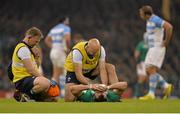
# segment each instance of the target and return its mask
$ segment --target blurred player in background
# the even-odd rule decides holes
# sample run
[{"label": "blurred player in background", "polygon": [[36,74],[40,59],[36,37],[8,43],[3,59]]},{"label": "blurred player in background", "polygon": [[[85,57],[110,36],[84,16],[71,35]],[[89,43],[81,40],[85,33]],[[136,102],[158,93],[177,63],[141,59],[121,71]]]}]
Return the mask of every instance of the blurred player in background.
[{"label": "blurred player in background", "polygon": [[119,102],[120,100],[121,95],[123,91],[127,88],[127,82],[118,82],[107,86],[103,84],[95,84],[85,85],[79,84],[81,85],[75,85],[71,86],[69,90],[71,95],[70,94],[69,101],[70,102],[76,101],[89,102]]},{"label": "blurred player in background", "polygon": [[85,41],[82,35],[78,33],[74,35],[73,38],[73,43],[74,45],[80,42]]},{"label": "blurred player in background", "polygon": [[65,67],[67,71],[66,77],[65,92],[65,101],[68,101],[69,97],[69,90],[70,86],[79,84],[83,84],[87,85],[91,83],[91,80],[95,80],[97,76],[99,76],[100,74],[101,83],[106,85],[111,84],[118,82],[118,80],[114,65],[107,63],[106,64],[105,58],[106,54],[104,49],[101,45],[98,39],[94,38],[93,38],[88,41],[82,42],[77,43],[69,54],[66,59],[65,66]]},{"label": "blurred player in background", "polygon": [[66,53],[68,53],[70,45],[71,35],[71,30],[69,26],[69,18],[67,17],[61,17],[60,20],[60,24],[57,25],[51,29],[47,36],[45,40],[46,45],[50,48],[51,48],[50,57],[53,64],[53,73],[52,80],[55,80],[58,84],[59,82],[59,76],[63,74],[64,70],[64,64],[66,56]]},{"label": "blurred player in background", "polygon": [[52,80],[56,81],[59,84],[61,81],[60,86],[62,90],[62,97],[63,97],[65,80],[64,71],[64,64],[68,51],[69,53],[70,48],[71,34],[71,30],[69,26],[69,18],[65,16],[63,17],[61,17],[59,23],[60,21],[60,23],[51,29],[47,36],[45,40],[46,45],[50,48],[51,48],[50,57],[51,60],[53,65],[53,69]]},{"label": "blurred player in background", "polygon": [[147,39],[148,41],[147,37],[147,33],[143,33],[145,34],[143,36],[144,40],[140,41],[136,47],[134,54],[134,57],[137,63],[136,69],[138,78],[137,82],[135,86],[135,91],[134,96],[137,98],[143,95],[144,91],[144,84],[146,81],[147,77],[145,63],[144,64],[145,58],[148,50]]},{"label": "blurred player in background", "polygon": [[163,87],[164,91],[164,97],[162,98],[166,99],[170,94],[172,90],[172,84],[167,83],[163,78],[158,72],[158,71],[161,67],[165,56],[166,48],[168,47],[169,41],[170,41],[172,37],[173,29],[172,25],[168,22],[159,17],[153,13],[153,10],[151,6],[146,5],[144,6],[143,6],[139,9],[140,17],[147,22],[146,27],[146,31],[148,35],[148,45],[149,49],[146,56],[145,61],[147,74],[149,75],[149,90],[148,94],[142,97],[140,97],[141,100],[154,99],[155,99],[155,92],[157,84],[160,83],[161,87]]},{"label": "blurred player in background", "polygon": [[16,46],[13,53],[12,62],[9,66],[8,69],[8,75],[10,79],[15,85],[16,90],[17,90],[14,95],[14,98],[18,101],[26,102],[32,99],[36,101],[44,101],[50,98],[50,97],[54,97],[59,95],[59,88],[56,83],[53,82],[46,78],[38,69],[39,60],[37,60],[38,56],[36,56],[40,53],[34,53],[35,51],[33,52],[32,48],[36,48],[34,46],[38,45],[43,36],[41,32],[38,28],[34,27],[33,27],[29,29],[28,29],[25,34],[25,38],[19,43]]}]

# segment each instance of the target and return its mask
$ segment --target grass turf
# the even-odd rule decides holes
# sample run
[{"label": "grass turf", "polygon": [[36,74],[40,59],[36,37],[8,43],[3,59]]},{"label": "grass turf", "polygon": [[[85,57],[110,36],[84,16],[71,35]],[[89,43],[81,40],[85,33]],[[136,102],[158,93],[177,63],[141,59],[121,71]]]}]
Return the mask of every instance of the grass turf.
[{"label": "grass turf", "polygon": [[16,113],[21,113],[19,112],[28,113],[39,113],[51,113],[55,112],[68,113],[116,113],[123,112],[132,113],[130,112],[143,113],[147,112],[154,113],[156,112],[161,113],[169,113],[180,112],[180,100],[154,100],[144,101],[132,99],[127,100],[123,100],[123,102],[113,103],[104,102],[102,103],[89,103],[75,102],[69,103],[62,101],[64,100],[58,100],[60,101],[56,103],[40,102],[24,102],[26,103],[18,102],[14,101],[16,100],[10,99],[0,99],[0,113],[8,112],[9,113],[13,112]]}]

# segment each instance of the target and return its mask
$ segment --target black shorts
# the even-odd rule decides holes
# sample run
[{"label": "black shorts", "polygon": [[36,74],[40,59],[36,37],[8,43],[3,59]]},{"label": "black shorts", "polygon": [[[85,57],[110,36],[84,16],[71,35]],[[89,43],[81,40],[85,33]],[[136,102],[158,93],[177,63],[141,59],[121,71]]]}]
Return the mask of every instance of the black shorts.
[{"label": "black shorts", "polygon": [[[67,71],[66,76],[66,83],[71,83],[80,84],[82,83],[78,81],[76,77],[75,72],[71,72]],[[97,76],[98,75],[93,76],[92,74],[93,70],[88,73],[82,75],[84,75],[84,76],[92,80],[94,80]]]},{"label": "black shorts", "polygon": [[31,92],[30,92],[34,85],[35,84],[33,84],[36,77],[37,76],[29,76],[27,77],[26,77],[16,82],[15,81],[15,85],[16,89],[30,96],[31,98],[32,96]]},{"label": "black shorts", "polygon": [[34,83],[33,85],[35,78],[36,80],[36,76],[29,76],[27,77],[26,77],[22,79],[15,83],[15,85],[16,89],[23,93],[27,94],[30,98],[35,100],[36,101],[40,101],[40,102],[44,101],[50,97],[46,94],[43,93],[45,92],[42,92],[34,94],[31,93],[31,89],[34,87]]}]

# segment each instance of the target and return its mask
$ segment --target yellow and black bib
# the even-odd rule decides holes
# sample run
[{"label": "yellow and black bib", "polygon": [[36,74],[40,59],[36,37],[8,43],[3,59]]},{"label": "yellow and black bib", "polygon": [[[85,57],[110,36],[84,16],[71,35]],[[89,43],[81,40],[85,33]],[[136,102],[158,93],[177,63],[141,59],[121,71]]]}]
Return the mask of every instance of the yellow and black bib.
[{"label": "yellow and black bib", "polygon": [[13,76],[13,81],[14,83],[26,77],[31,76],[33,76],[29,73],[28,73],[27,69],[24,67],[23,62],[18,56],[17,54],[19,49],[22,47],[28,47],[30,50],[31,54],[31,58],[30,58],[32,61],[36,69],[37,69],[37,65],[35,61],[35,59],[33,53],[32,53],[30,48],[24,43],[19,43],[15,48],[14,53],[13,51],[12,64],[12,73],[14,77]]},{"label": "yellow and black bib", "polygon": [[96,68],[97,65],[100,57],[100,50],[98,54],[96,54],[96,56],[91,59],[92,58],[89,58],[85,49],[85,45],[86,46],[88,42],[81,42],[77,44],[73,47],[73,48],[72,50],[67,57],[65,63],[65,69],[70,72],[74,72],[73,58],[72,60],[73,56],[72,51],[75,49],[79,50],[82,55],[83,59],[82,57],[82,70],[83,74],[90,72],[92,69]]}]

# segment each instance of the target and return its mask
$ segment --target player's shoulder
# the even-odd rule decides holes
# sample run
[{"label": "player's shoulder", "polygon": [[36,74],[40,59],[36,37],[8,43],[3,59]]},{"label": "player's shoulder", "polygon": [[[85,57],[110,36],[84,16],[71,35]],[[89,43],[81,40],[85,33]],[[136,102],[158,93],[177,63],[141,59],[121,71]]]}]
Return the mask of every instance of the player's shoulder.
[{"label": "player's shoulder", "polygon": [[57,25],[56,28],[70,28],[68,25],[60,23],[60,24]]},{"label": "player's shoulder", "polygon": [[60,23],[57,27],[57,29],[63,30],[65,32],[69,32],[71,30],[69,26],[61,23],[61,25]]},{"label": "player's shoulder", "polygon": [[156,15],[153,15],[150,20],[150,21],[155,22],[160,20],[164,20],[162,18]]},{"label": "player's shoulder", "polygon": [[19,51],[28,52],[29,54],[30,50],[27,46],[23,46],[19,48]]},{"label": "player's shoulder", "polygon": [[18,56],[23,56],[25,54],[30,54],[31,52],[28,47],[24,46],[22,46],[22,48],[21,46],[17,52]]},{"label": "player's shoulder", "polygon": [[55,26],[50,30],[50,33],[55,34],[63,31],[64,29],[61,24],[59,24]]},{"label": "player's shoulder", "polygon": [[58,24],[51,29],[56,29],[63,28],[63,24],[60,23]]}]

